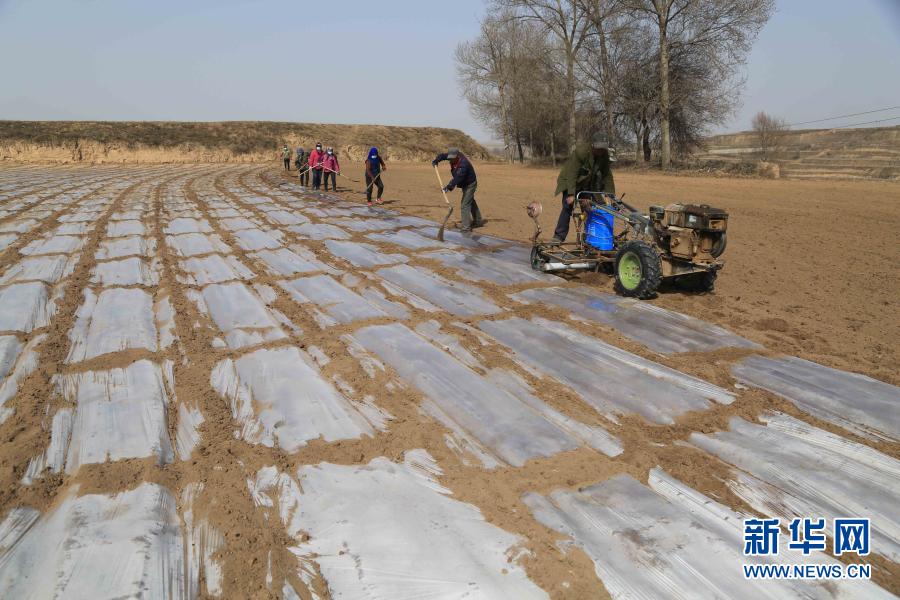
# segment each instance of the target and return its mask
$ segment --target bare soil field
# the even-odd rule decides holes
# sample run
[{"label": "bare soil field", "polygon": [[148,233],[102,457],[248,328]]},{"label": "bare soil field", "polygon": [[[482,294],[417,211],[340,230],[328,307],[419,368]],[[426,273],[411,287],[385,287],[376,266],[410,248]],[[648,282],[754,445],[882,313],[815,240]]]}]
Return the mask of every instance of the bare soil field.
[{"label": "bare soil field", "polygon": [[[884,184],[815,184],[620,174],[616,185],[639,205],[679,200],[717,204],[732,212],[727,266],[716,294],[688,296],[668,291],[650,303],[618,298],[604,276],[569,279],[533,272],[527,262],[530,225],[522,207],[532,199],[545,200],[550,228],[554,171],[479,164],[480,203],[490,223],[476,235],[435,238],[445,208],[430,165],[392,162],[386,175],[390,205],[366,208],[357,183],[335,194],[311,192],[274,165],[1,166],[0,188],[0,597],[323,598],[567,598],[709,596],[887,598],[900,592],[900,390],[897,379],[897,187]],[[860,561],[872,566],[872,579],[811,582],[745,580],[741,566],[772,559],[743,556],[742,520],[746,517],[871,517],[873,553],[865,558],[788,550],[784,526],[780,561],[837,566]]]},{"label": "bare soil field", "polygon": [[[719,324],[777,350],[900,385],[900,305],[900,184],[893,182],[855,181],[779,181],[653,174],[626,170],[615,172],[617,191],[638,208],[675,202],[705,203],[728,210],[730,215],[726,264],[713,295],[691,295],[678,291],[664,291],[652,303]],[[545,240],[552,236],[561,200],[554,196],[557,170],[488,163],[475,165],[479,176],[478,202],[489,223],[481,232],[526,242],[534,229],[523,208],[534,199],[544,203],[542,222]],[[432,166],[418,163],[392,163],[385,176],[387,208],[440,221],[446,212]],[[577,278],[611,294],[613,280],[603,275],[582,275]],[[344,198],[365,202],[359,186],[343,178]],[[459,191],[450,195],[456,206],[451,223],[459,217]],[[276,180],[285,176],[272,169],[263,176]],[[362,177],[345,164],[344,173],[357,179]],[[449,177],[445,164],[440,173],[445,183]]]}]

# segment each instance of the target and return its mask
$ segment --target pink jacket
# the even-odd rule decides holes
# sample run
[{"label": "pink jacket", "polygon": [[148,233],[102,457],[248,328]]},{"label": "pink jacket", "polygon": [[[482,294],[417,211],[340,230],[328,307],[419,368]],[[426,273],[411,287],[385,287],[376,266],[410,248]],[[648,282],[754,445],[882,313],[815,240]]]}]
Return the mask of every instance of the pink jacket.
[{"label": "pink jacket", "polygon": [[323,160],[326,155],[324,151],[320,152],[314,149],[309,156],[309,163],[310,167],[317,170],[321,170]]},{"label": "pink jacket", "polygon": [[326,172],[340,172],[340,167],[336,155],[330,155],[330,156],[326,153],[324,157],[324,167],[326,170]]}]

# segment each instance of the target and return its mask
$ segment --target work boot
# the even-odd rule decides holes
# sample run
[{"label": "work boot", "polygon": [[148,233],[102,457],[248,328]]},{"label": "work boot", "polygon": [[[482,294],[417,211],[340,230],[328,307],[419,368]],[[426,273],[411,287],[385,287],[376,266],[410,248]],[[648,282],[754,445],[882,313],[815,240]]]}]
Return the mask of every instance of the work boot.
[{"label": "work boot", "polygon": [[553,237],[552,237],[549,243],[552,245],[558,245],[563,243],[563,240],[559,239],[559,238],[555,236]]}]

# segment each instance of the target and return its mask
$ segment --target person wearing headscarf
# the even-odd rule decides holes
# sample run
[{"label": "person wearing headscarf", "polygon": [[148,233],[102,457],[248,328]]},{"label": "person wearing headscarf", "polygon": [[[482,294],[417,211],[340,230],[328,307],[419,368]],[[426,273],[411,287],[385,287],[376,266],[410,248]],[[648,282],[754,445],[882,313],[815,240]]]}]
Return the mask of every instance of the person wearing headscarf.
[{"label": "person wearing headscarf", "polygon": [[365,177],[367,202],[368,206],[372,206],[372,187],[377,187],[376,203],[381,205],[384,188],[382,177],[383,172],[388,168],[379,153],[377,147],[372,147],[369,152],[365,162]]},{"label": "person wearing headscarf", "polygon": [[336,155],[332,147],[328,147],[323,161],[324,179],[324,187],[326,192],[328,189],[328,182],[330,177],[333,191],[336,191],[336,175],[340,173],[340,166]]}]

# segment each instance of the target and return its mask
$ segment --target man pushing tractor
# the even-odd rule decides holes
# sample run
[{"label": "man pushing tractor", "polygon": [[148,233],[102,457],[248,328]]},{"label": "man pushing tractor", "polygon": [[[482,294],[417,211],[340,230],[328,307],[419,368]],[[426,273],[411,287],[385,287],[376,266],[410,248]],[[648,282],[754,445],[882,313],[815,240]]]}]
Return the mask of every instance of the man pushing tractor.
[{"label": "man pushing tractor", "polygon": [[[526,208],[535,225],[531,260],[532,268],[545,272],[580,270],[605,270],[614,274],[616,290],[623,295],[644,298],[651,298],[665,279],[694,290],[712,292],[718,271],[725,265],[720,258],[726,247],[727,212],[706,205],[678,204],[651,206],[646,216],[624,201],[624,194],[617,198],[611,167],[614,158],[605,135],[596,135],[589,144],[578,144],[561,169],[557,181],[556,193],[561,194],[562,206],[554,234],[549,243],[541,243],[538,218],[542,210],[540,203],[534,201]],[[570,222],[575,224],[575,240],[567,244]]]}]

